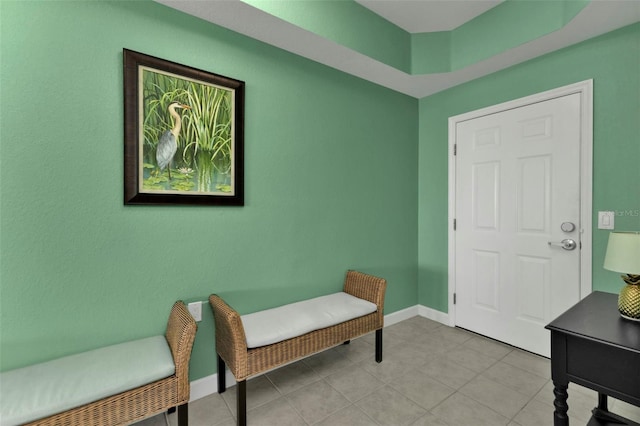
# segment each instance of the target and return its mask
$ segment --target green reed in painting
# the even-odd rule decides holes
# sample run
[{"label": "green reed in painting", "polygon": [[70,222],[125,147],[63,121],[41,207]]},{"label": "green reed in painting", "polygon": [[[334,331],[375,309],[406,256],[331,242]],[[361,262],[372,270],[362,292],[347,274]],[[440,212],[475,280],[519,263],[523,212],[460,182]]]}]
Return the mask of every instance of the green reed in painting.
[{"label": "green reed in painting", "polygon": [[[143,74],[144,117],[143,128],[144,140],[143,144],[144,190],[158,190],[213,192],[230,192],[233,150],[232,131],[232,92],[226,89],[151,71],[144,69]],[[162,172],[156,160],[156,152],[159,141],[163,133],[173,128],[175,119],[170,115],[169,107],[172,102],[178,102],[189,107],[175,111],[181,116],[181,126],[176,139],[177,149],[172,161]]]}]

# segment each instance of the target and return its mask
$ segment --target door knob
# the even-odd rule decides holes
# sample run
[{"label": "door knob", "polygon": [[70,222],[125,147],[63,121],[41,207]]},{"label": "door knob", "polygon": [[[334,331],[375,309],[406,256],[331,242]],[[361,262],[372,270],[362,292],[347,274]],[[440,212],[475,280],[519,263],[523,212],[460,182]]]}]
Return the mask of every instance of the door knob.
[{"label": "door knob", "polygon": [[577,243],[572,239],[565,239],[560,242],[548,242],[549,246],[555,246],[560,247],[566,250],[573,250],[577,247]]}]

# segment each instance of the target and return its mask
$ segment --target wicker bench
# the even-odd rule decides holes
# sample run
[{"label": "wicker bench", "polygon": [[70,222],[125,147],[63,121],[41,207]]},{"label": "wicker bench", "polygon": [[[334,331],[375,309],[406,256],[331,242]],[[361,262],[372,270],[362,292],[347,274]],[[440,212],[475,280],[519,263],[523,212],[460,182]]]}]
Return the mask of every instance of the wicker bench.
[{"label": "wicker bench", "polygon": [[179,301],[173,305],[168,321],[165,335],[155,336],[89,351],[26,367],[0,373],[0,423],[4,426],[23,424],[32,425],[107,426],[128,424],[175,407],[178,409],[178,425],[184,426],[188,425],[188,406],[190,387],[188,374],[190,357],[197,326],[183,302]]},{"label": "wicker bench", "polygon": [[[343,291],[346,295],[373,305],[373,312],[329,326],[321,326],[311,331],[273,343],[255,347],[248,346],[245,330],[248,315],[244,316],[245,320],[218,295],[212,294],[209,299],[215,319],[215,336],[218,365],[218,393],[226,391],[225,376],[226,364],[237,381],[237,425],[246,425],[246,380],[251,377],[283,365],[290,362],[349,341],[354,338],[375,331],[375,358],[377,362],[382,362],[382,336],[384,299],[386,287],[386,280],[356,271],[347,271]],[[280,317],[281,322],[289,323],[304,322],[302,318],[290,315]],[[287,309],[286,306],[262,312],[271,317],[282,315],[284,311],[276,311],[282,308]],[[306,308],[305,302],[300,302]]]}]

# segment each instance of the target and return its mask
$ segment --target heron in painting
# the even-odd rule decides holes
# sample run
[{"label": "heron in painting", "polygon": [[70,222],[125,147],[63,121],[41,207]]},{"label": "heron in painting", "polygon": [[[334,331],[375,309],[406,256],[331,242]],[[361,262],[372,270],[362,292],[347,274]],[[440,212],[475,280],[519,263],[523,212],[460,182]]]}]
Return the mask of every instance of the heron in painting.
[{"label": "heron in painting", "polygon": [[169,179],[171,179],[171,172],[170,174],[171,163],[177,150],[177,141],[181,128],[182,121],[180,116],[176,110],[177,108],[184,109],[190,109],[189,105],[185,105],[178,102],[172,102],[168,107],[168,111],[172,118],[174,123],[173,128],[164,132],[157,143],[156,154],[157,165],[161,174],[166,167],[168,171]]}]

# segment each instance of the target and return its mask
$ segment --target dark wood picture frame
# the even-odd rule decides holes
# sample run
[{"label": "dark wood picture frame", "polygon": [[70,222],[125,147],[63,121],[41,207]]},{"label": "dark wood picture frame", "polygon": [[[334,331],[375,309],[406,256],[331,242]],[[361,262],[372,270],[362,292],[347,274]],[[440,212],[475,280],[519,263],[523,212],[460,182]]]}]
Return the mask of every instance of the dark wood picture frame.
[{"label": "dark wood picture frame", "polygon": [[244,206],[244,82],[129,50],[123,48],[124,80],[124,205],[213,205]]}]

